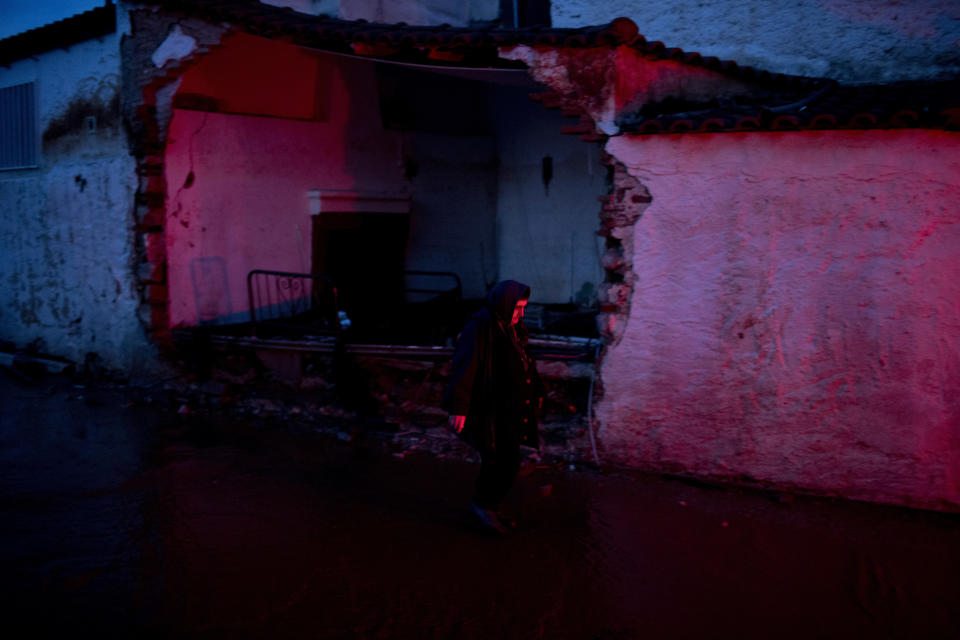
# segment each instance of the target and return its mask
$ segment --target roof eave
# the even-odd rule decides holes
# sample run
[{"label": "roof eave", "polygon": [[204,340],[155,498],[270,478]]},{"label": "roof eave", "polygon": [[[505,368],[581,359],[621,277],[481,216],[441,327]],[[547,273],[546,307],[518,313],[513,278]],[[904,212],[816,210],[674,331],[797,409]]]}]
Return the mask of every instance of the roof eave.
[{"label": "roof eave", "polygon": [[109,0],[106,5],[0,40],[0,65],[8,66],[14,62],[50,51],[67,47],[109,35],[116,31],[116,6]]}]

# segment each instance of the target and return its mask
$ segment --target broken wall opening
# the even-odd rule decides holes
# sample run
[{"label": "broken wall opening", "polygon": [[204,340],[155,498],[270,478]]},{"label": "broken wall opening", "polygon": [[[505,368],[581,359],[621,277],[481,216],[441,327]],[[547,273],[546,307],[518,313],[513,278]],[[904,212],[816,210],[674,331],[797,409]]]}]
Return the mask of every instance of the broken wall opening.
[{"label": "broken wall opening", "polygon": [[404,259],[410,214],[365,212],[335,213],[327,212],[313,216],[312,273],[332,280],[338,292],[337,309],[349,318],[351,336],[366,341],[378,341],[389,340],[392,314],[384,310],[400,310],[404,305]]},{"label": "broken wall opening", "polygon": [[[468,315],[482,304],[487,288],[504,277],[524,280],[534,289],[533,330],[581,337],[559,344],[538,345],[549,371],[546,431],[554,445],[566,447],[569,439],[584,444],[596,331],[596,294],[600,287],[602,239],[596,235],[596,198],[606,190],[606,172],[597,147],[560,133],[570,118],[530,101],[529,92],[538,88],[520,71],[461,75],[457,70],[429,71],[310,51],[251,37],[233,37],[188,69],[172,98],[172,115],[164,150],[163,173],[167,185],[165,250],[171,325],[193,333],[176,332],[184,353],[197,353],[196,361],[183,363],[202,379],[214,377],[229,386],[275,379],[306,393],[333,391],[343,411],[394,422],[412,420],[430,428],[453,339]],[[296,339],[283,344],[251,341],[243,326],[248,315],[245,277],[253,268],[297,272],[337,279],[344,311],[357,323],[343,333],[345,348]],[[236,98],[236,80],[219,73],[221,52],[234,64],[247,58],[296,65],[295,74],[314,87],[299,98],[283,93],[282,105]],[[410,273],[454,273],[458,278],[462,305],[440,334],[415,330],[445,314],[424,306],[413,327],[401,310],[412,298],[397,299],[400,270]],[[408,211],[379,212],[367,203],[333,211],[321,201],[327,197],[371,203],[379,198],[408,199]],[[398,323],[399,332],[362,322],[364,317]],[[357,343],[387,343],[369,353],[356,351]],[[425,345],[423,353],[407,353],[403,344]]]},{"label": "broken wall opening", "polygon": [[[598,150],[558,133],[565,120],[562,114],[547,114],[527,97],[533,85],[522,70],[463,74],[450,68],[441,72],[320,53],[249,36],[234,36],[187,71],[173,99],[173,113],[164,164],[169,191],[166,232],[171,326],[197,327],[201,308],[219,310],[214,324],[231,325],[243,322],[250,311],[246,306],[245,275],[255,268],[326,275],[336,279],[344,303],[362,316],[354,326],[358,338],[372,319],[391,321],[402,291],[399,270],[456,273],[462,282],[463,319],[482,302],[488,287],[504,277],[522,280],[533,286],[533,303],[545,307],[534,329],[549,331],[551,321],[567,320],[562,332],[595,335],[593,315],[601,273],[595,221],[596,197],[606,189]],[[309,192],[409,195],[410,217],[380,215],[374,210],[310,215]],[[238,98],[234,79],[216,70],[248,60],[258,60],[251,73],[254,80],[271,67],[303,78],[309,89],[272,96],[270,81],[258,88],[258,100]],[[199,283],[190,277],[192,264],[219,260],[221,282]],[[402,336],[387,334],[369,339],[402,341]]]}]

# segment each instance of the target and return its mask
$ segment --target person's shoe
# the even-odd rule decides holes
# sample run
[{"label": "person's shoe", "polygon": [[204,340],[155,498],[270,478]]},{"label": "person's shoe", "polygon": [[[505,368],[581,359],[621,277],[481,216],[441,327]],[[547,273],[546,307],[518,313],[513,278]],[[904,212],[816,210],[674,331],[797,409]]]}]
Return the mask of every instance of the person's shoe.
[{"label": "person's shoe", "polygon": [[508,533],[508,529],[493,510],[483,508],[471,501],[471,508],[483,527],[487,530],[502,535]]}]

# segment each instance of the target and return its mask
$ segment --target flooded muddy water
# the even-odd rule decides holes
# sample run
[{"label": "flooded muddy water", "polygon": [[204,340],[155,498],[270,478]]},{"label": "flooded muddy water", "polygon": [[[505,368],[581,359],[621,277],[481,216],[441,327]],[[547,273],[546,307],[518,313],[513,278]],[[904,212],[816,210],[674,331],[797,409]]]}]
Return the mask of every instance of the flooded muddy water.
[{"label": "flooded muddy water", "polygon": [[526,465],[507,506],[520,518],[517,532],[494,538],[477,530],[466,509],[477,465],[466,460],[418,454],[398,458],[378,447],[250,421],[224,421],[165,413],[126,400],[124,394],[44,385],[27,387],[2,379],[0,419],[0,582],[5,625],[28,630],[26,637],[56,636],[173,638],[955,638],[960,630],[960,520],[957,516],[803,497],[779,500],[764,494],[699,486],[659,477]]}]

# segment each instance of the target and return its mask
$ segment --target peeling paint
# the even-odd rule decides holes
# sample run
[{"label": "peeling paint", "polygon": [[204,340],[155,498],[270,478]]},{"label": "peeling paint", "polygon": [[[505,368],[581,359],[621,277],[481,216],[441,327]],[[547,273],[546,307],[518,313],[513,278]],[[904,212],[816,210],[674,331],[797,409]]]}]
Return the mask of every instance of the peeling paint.
[{"label": "peeling paint", "polygon": [[174,24],[168,36],[152,55],[151,59],[156,67],[162,67],[169,61],[174,60],[178,61],[191,55],[197,48],[197,43],[196,39],[184,33],[179,24]]}]

